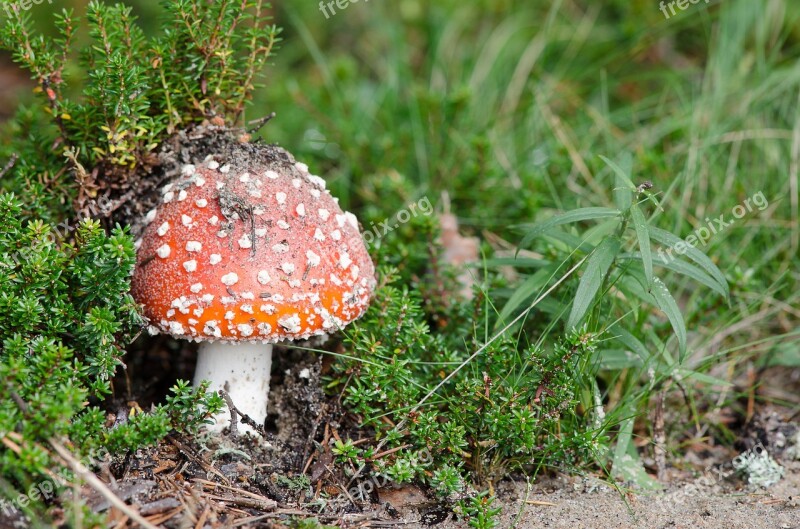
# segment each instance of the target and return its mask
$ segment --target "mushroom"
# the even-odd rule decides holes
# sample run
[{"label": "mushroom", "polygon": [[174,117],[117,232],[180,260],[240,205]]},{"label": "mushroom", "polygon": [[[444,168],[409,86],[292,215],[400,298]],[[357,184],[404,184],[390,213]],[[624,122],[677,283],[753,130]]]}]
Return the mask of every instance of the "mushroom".
[{"label": "mushroom", "polygon": [[[144,308],[150,334],[167,333],[178,338],[201,342],[193,384],[209,379],[211,390],[225,389],[238,409],[262,426],[266,418],[273,342],[299,340],[336,331],[361,316],[366,309],[376,283],[374,268],[353,215],[342,211],[325,186],[324,180],[309,173],[306,164],[296,163],[290,153],[271,146],[271,156],[230,156],[230,160],[209,156],[201,164],[184,166],[180,178],[161,189],[161,202],[145,219],[132,286],[132,295]],[[228,413],[219,413],[211,430],[220,432],[230,421]]]}]

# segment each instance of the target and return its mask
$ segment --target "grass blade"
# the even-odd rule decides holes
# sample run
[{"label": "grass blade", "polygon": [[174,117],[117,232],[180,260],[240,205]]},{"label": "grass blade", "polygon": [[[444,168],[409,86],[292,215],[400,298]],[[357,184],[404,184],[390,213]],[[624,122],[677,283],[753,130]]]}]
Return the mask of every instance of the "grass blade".
[{"label": "grass blade", "polygon": [[651,291],[658,307],[668,318],[678,339],[680,351],[683,355],[686,349],[686,342],[687,336],[685,324],[682,314],[675,300],[663,282],[659,278],[654,277],[653,287]]},{"label": "grass blade", "polygon": [[551,228],[561,225],[588,220],[595,220],[605,218],[610,218],[620,216],[621,212],[617,209],[604,207],[589,207],[573,210],[553,217],[541,223],[535,224],[525,236],[520,243],[520,247],[525,247],[535,238]]},{"label": "grass blade", "polygon": [[620,370],[635,367],[640,367],[643,363],[641,358],[633,353],[625,349],[603,349],[597,351],[596,355],[597,361],[597,365],[600,369],[607,370]]},{"label": "grass blade", "polygon": [[623,153],[621,164],[628,170],[624,169],[613,161],[604,156],[600,155],[600,158],[612,169],[615,174],[615,184],[614,191],[615,203],[620,210],[624,211],[630,208],[632,204],[633,191],[637,188],[630,179],[629,175],[632,164],[631,158],[629,153]]},{"label": "grass blade", "polygon": [[567,323],[567,329],[573,329],[579,325],[590,308],[592,303],[620,249],[620,240],[616,237],[608,237],[599,244],[593,253],[586,266],[586,270],[581,278]]},{"label": "grass blade", "polygon": [[688,248],[684,255],[703,269],[721,285],[725,292],[726,301],[730,296],[728,283],[724,275],[717,266],[713,263],[709,257],[699,250],[687,244],[684,240],[669,232],[656,227],[650,226],[649,230],[651,238],[662,244],[673,248],[678,244],[682,243]]},{"label": "grass blade", "polygon": [[612,331],[616,334],[616,340],[623,345],[630,351],[638,355],[643,362],[649,361],[653,355],[642,342],[627,330],[620,328],[616,328]]},{"label": "grass blade", "polygon": [[640,253],[648,286],[649,289],[653,282],[653,262],[650,243],[649,227],[642,211],[637,204],[632,204],[630,208],[631,215],[631,219],[633,223],[639,244]]},{"label": "grass blade", "polygon": [[552,277],[554,267],[551,266],[540,270],[531,276],[521,285],[516,289],[503,308],[495,324],[495,328],[502,326],[507,318],[520,306],[527,300],[542,290],[547,284]]},{"label": "grass blade", "polygon": [[[674,260],[665,260],[656,255],[653,259],[654,264],[673,271],[689,278],[711,289],[725,298],[728,292],[713,278],[700,268],[684,261],[676,259]],[[641,255],[637,252],[620,254],[618,258],[622,260],[632,259],[633,260],[641,260]]]},{"label": "grass blade", "polygon": [[651,490],[657,490],[661,488],[661,485],[647,473],[641,460],[637,450],[633,442],[633,428],[636,414],[634,410],[628,410],[630,416],[624,419],[620,424],[613,457],[613,471],[615,476],[624,481],[628,481],[636,483],[640,487]]}]

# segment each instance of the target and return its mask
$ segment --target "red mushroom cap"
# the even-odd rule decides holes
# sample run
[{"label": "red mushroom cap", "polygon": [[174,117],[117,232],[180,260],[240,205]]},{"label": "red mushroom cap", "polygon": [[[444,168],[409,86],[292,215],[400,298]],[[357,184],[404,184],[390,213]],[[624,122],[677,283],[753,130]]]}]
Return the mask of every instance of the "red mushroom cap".
[{"label": "red mushroom cap", "polygon": [[306,164],[296,163],[286,151],[279,150],[283,155],[270,162],[227,163],[208,158],[201,166],[184,165],[182,177],[162,189],[162,203],[147,216],[132,284],[132,295],[143,306],[152,333],[165,332],[177,337],[201,341],[253,341],[274,342],[286,339],[302,339],[337,330],[363,314],[376,284],[374,268],[353,215],[342,211],[319,177],[309,174]]}]

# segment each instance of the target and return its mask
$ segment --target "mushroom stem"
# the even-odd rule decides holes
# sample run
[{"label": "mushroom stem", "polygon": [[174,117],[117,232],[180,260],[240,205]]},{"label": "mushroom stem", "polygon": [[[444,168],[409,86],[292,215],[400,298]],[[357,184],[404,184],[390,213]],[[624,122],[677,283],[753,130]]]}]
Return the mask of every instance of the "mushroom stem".
[{"label": "mushroom stem", "polygon": [[[198,360],[195,372],[194,385],[198,387],[203,380],[210,380],[209,391],[223,390],[228,393],[233,403],[240,412],[247,415],[262,426],[266,419],[273,345],[247,342],[237,344],[220,342],[204,342],[199,346]],[[218,433],[230,424],[230,411],[226,410],[214,416],[215,424],[207,426],[209,430]],[[252,427],[239,422],[238,429],[242,432],[253,432]]]}]

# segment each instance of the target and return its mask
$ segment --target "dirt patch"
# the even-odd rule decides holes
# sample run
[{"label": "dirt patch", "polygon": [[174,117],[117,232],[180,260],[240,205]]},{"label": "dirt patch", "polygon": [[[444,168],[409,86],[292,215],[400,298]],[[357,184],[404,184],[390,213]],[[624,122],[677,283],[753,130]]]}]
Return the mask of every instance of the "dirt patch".
[{"label": "dirt patch", "polygon": [[[560,478],[541,482],[533,486],[528,494],[525,483],[506,484],[500,498],[504,511],[499,527],[523,529],[537,527],[573,529],[582,528],[662,528],[769,529],[781,528],[790,529],[800,527],[800,465],[792,463],[787,470],[787,476],[777,484],[767,489],[747,488],[739,480],[715,482],[712,475],[669,486],[662,492],[619,495],[618,491],[600,481],[575,478]],[[464,524],[443,524],[440,529],[464,527]]]}]

